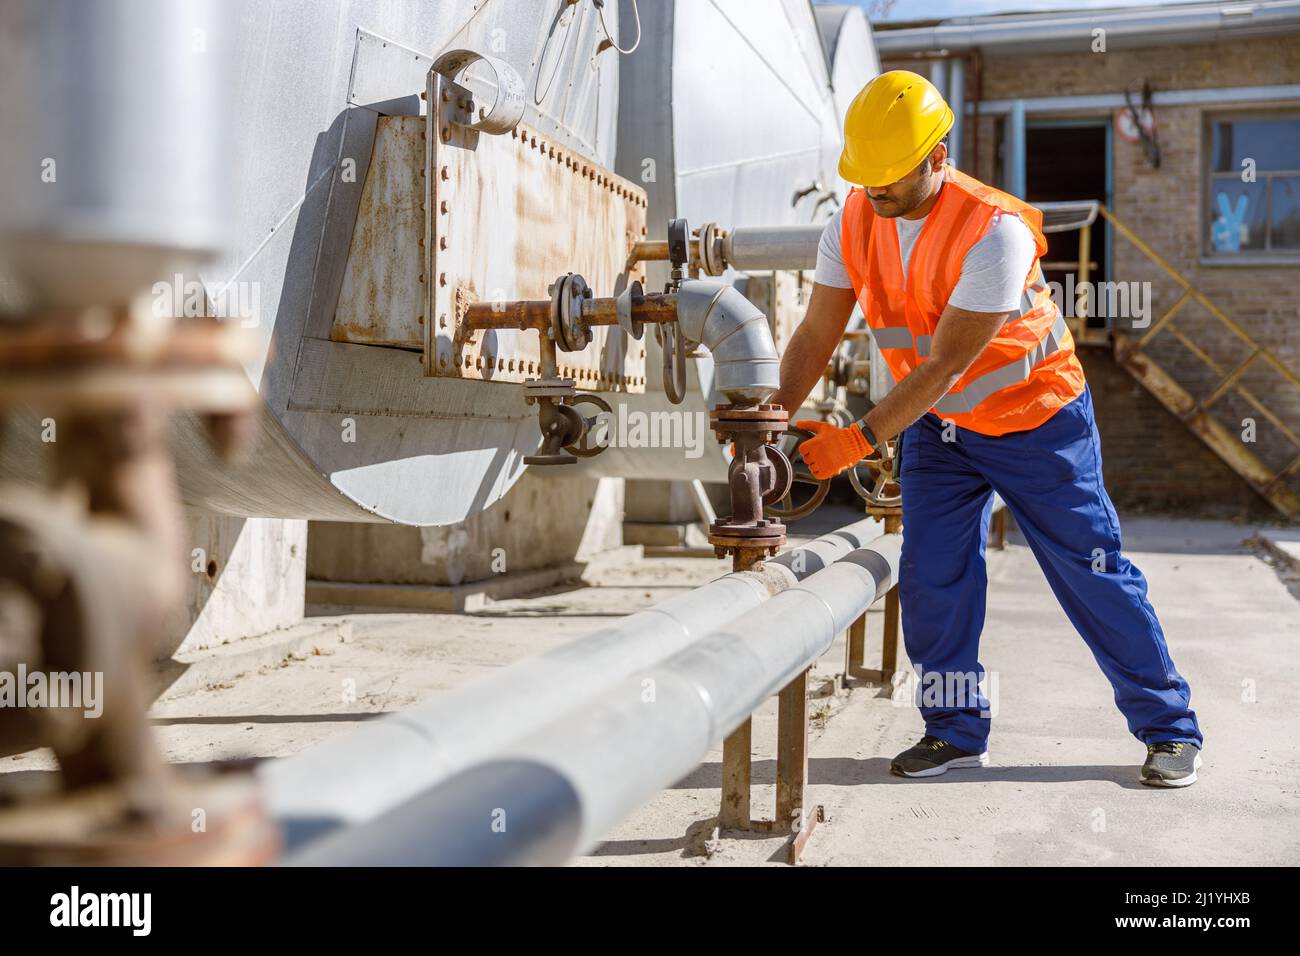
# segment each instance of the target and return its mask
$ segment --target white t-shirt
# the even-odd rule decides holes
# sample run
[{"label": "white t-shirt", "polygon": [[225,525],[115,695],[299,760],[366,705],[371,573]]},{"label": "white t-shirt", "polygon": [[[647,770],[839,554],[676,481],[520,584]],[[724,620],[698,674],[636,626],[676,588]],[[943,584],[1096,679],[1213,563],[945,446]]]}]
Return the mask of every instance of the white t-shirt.
[{"label": "white t-shirt", "polygon": [[[1019,308],[1025,282],[1037,252],[1032,232],[1017,216],[998,212],[990,222],[983,236],[970,248],[964,259],[959,280],[947,304],[973,312],[994,313],[1012,311]],[[841,250],[842,208],[828,222],[820,240],[814,282],[838,288],[852,288]],[[927,219],[910,220],[896,216],[895,221],[900,247],[900,258],[905,276],[915,241]]]}]

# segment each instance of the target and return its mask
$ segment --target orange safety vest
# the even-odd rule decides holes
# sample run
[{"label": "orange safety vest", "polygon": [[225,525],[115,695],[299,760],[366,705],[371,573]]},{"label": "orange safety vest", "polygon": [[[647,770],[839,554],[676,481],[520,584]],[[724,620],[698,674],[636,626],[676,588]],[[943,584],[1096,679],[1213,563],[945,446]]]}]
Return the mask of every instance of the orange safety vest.
[{"label": "orange safety vest", "polygon": [[844,262],[873,338],[896,382],[927,358],[934,331],[960,276],[964,257],[999,211],[1019,216],[1034,234],[1037,255],[1026,279],[1019,309],[946,395],[931,410],[961,427],[992,436],[1035,428],[1083,392],[1086,381],[1068,328],[1045,283],[1039,261],[1047,249],[1040,210],[945,165],[945,184],[914,245],[904,280],[895,221],[875,214],[864,191],[854,188],[843,207],[841,242]]}]

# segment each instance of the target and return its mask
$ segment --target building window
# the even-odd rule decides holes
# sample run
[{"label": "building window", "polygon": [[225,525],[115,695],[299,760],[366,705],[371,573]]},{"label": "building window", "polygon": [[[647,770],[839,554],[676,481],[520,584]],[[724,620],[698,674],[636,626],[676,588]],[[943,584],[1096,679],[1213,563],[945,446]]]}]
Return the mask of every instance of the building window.
[{"label": "building window", "polygon": [[1254,258],[1300,259],[1300,111],[1209,117],[1207,133],[1207,185],[1204,247],[1207,257],[1225,261]]}]

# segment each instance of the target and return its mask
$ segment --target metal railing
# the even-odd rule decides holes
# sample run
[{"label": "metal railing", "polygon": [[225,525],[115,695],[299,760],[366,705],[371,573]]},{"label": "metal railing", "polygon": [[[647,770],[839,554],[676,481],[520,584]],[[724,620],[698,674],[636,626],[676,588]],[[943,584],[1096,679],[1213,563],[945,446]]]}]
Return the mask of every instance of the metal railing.
[{"label": "metal railing", "polygon": [[[1200,289],[1103,204],[1099,212],[1116,231],[1165,272],[1183,289],[1182,293],[1140,337],[1112,329],[1115,359],[1255,490],[1286,517],[1293,518],[1300,514],[1300,497],[1286,485],[1289,478],[1300,470],[1300,435],[1256,393],[1241,381],[1245,373],[1260,360],[1271,366],[1292,389],[1300,390],[1300,374],[1230,317]],[[1232,390],[1288,440],[1297,453],[1284,467],[1274,470],[1244,446],[1240,438],[1210,415],[1211,408]],[[1181,309],[1195,301],[1249,349],[1247,356],[1228,369],[1175,324]],[[1154,338],[1163,333],[1173,337],[1219,378],[1208,393],[1198,399],[1153,361],[1147,349]]]}]

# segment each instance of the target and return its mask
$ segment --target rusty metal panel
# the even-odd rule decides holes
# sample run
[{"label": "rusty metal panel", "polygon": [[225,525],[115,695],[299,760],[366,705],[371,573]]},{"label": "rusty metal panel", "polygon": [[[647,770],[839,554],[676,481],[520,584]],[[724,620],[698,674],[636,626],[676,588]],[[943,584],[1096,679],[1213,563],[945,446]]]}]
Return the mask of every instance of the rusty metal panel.
[{"label": "rusty metal panel", "polygon": [[389,116],[380,118],[354,230],[331,334],[333,341],[417,349],[423,346],[422,315],[423,311],[422,258],[424,215],[422,171],[424,164],[424,118],[419,116]]},{"label": "rusty metal panel", "polygon": [[[424,335],[427,375],[519,383],[540,374],[540,346],[536,331],[492,330],[464,334],[458,321],[473,302],[549,298],[548,286],[567,271],[581,274],[599,297],[613,295],[632,244],[645,236],[647,197],[641,188],[523,124],[506,134],[487,135],[464,130],[444,118],[455,106],[458,87],[446,83],[431,98],[427,177],[432,209],[425,235],[429,236],[427,286],[429,324]],[[576,379],[579,388],[600,391],[642,392],[645,384],[645,346],[614,327],[599,327],[585,351],[558,353],[559,374]],[[639,266],[630,278],[644,278]]]},{"label": "rusty metal panel", "polygon": [[[519,383],[538,374],[539,344],[536,332],[488,331],[457,339],[456,318],[471,301],[548,298],[548,284],[567,271],[582,273],[599,295],[612,294],[632,243],[645,235],[646,196],[640,188],[524,126],[502,136],[453,132],[437,151],[433,264],[424,263],[425,208],[424,204],[425,118],[392,115],[379,120],[331,335],[332,341],[413,349],[425,348],[424,320],[433,304],[434,376]],[[645,383],[645,343],[629,340],[618,328],[596,328],[593,344],[581,353],[559,353],[560,374],[577,379],[579,387],[593,390],[641,392]]]}]

